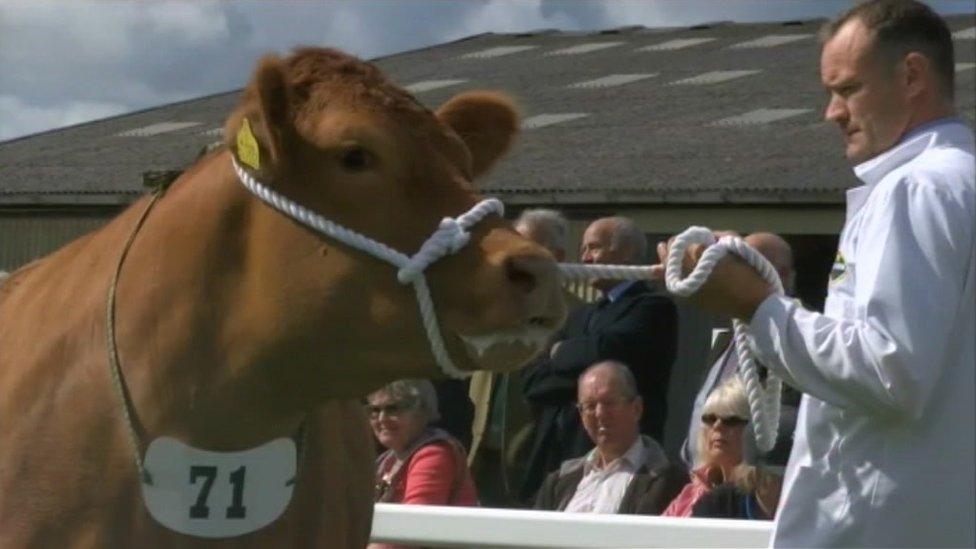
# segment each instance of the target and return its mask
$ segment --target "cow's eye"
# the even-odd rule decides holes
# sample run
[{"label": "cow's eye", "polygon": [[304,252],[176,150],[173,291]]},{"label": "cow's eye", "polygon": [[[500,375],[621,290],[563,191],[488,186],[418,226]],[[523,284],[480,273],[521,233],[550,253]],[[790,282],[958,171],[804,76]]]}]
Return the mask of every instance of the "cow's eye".
[{"label": "cow's eye", "polygon": [[349,171],[362,171],[368,169],[372,163],[372,158],[370,153],[365,148],[358,146],[348,148],[342,154],[341,160],[343,168]]}]

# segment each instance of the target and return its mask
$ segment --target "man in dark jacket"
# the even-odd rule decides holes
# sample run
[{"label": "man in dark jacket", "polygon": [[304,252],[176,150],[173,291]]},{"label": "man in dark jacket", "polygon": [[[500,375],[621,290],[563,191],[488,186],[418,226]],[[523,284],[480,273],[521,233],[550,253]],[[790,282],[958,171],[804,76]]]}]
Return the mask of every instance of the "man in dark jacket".
[{"label": "man in dark jacket", "polygon": [[559,469],[548,476],[539,491],[535,505],[536,509],[578,512],[631,514],[660,514],[688,481],[688,473],[681,467],[670,464],[659,444],[648,436],[639,434],[639,422],[643,409],[642,399],[637,393],[634,378],[627,366],[615,361],[605,361],[588,368],[580,378],[577,404],[585,431],[596,447],[584,456],[565,461]]},{"label": "man in dark jacket", "polygon": [[[570,315],[564,328],[558,332],[549,355],[540,357],[526,368],[523,390],[536,419],[536,428],[520,497],[531,500],[546,474],[558,468],[563,461],[582,455],[594,445],[583,430],[575,405],[578,377],[590,365],[610,358],[628,366],[636,381],[637,391],[646,404],[639,431],[661,443],[667,410],[666,400],[671,367],[677,350],[677,309],[669,297],[639,281],[598,280],[593,284],[605,294],[597,303],[578,308]],[[646,238],[633,221],[621,216],[596,220],[585,231],[581,247],[581,262],[593,264],[640,264],[646,259]]]}]

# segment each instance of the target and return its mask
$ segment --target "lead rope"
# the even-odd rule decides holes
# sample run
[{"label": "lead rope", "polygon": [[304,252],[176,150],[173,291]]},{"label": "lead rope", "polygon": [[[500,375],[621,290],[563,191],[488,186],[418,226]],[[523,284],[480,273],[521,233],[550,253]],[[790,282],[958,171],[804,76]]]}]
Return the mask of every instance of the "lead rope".
[{"label": "lead rope", "polygon": [[[121,404],[123,419],[133,452],[135,464],[142,482],[149,485],[153,484],[151,474],[145,469],[142,449],[144,445],[137,423],[135,409],[121,370],[118,354],[115,326],[116,320],[115,306],[118,282],[125,259],[137,235],[154,206],[165,191],[166,186],[159,186],[154,191],[151,199],[144,209],[124,245],[117,262],[109,288],[106,310],[106,339],[110,370],[114,387]],[[307,441],[308,428],[304,419],[299,427],[299,433],[296,445],[296,472],[292,479],[288,480],[287,485],[295,484],[303,466]]]},{"label": "lead rope", "polygon": [[[703,227],[691,227],[675,238],[671,246],[665,270],[665,280],[667,288],[671,293],[685,297],[694,294],[705,282],[719,260],[729,252],[740,256],[773,286],[776,294],[783,294],[782,285],[778,275],[768,260],[747,244],[742,239],[728,236],[716,241],[712,231]],[[738,374],[744,383],[757,445],[762,452],[769,452],[775,444],[778,432],[782,381],[768,372],[765,388],[759,378],[758,369],[750,349],[748,328],[746,324],[737,319],[733,319],[734,335],[739,365]],[[648,266],[599,265],[564,264],[559,264],[559,270],[563,277],[571,280],[594,279],[638,280],[658,277],[657,270]],[[709,245],[695,267],[685,280],[681,278],[683,256],[688,246],[695,243]]]},{"label": "lead rope", "polygon": [[446,349],[440,331],[434,306],[424,273],[427,267],[439,259],[457,252],[470,241],[469,229],[490,214],[504,215],[504,206],[499,200],[492,198],[483,200],[457,218],[444,217],[416,254],[408,256],[372,239],[342,226],[275,192],[255,179],[241,167],[235,156],[231,155],[233,166],[240,181],[255,196],[278,211],[325,236],[335,239],[351,247],[398,267],[397,278],[401,284],[409,284],[413,286],[424,326],[435,360],[444,374],[455,379],[469,378],[473,373],[460,370],[455,366]]},{"label": "lead rope", "polygon": [[136,466],[141,480],[147,484],[152,484],[151,475],[145,470],[142,457],[143,442],[135,423],[134,407],[122,375],[118,355],[115,327],[115,307],[117,288],[123,264],[137,234],[151,211],[164,191],[163,189],[156,189],[151,199],[145,207],[122,249],[109,287],[106,311],[107,339],[106,339],[110,370],[115,389],[122,406],[123,418],[134,454]]}]

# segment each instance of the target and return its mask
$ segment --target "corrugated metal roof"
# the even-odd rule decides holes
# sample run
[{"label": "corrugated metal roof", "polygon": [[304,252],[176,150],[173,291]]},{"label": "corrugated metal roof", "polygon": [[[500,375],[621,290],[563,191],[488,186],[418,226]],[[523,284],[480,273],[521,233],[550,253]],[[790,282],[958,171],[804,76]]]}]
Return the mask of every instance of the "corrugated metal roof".
[{"label": "corrugated metal roof", "polygon": [[[843,191],[857,183],[845,159],[839,130],[822,120],[824,97],[819,80],[819,44],[813,38],[822,21],[738,24],[719,23],[672,29],[623,28],[597,33],[543,31],[516,35],[487,34],[379,59],[374,62],[401,85],[458,81],[441,87],[425,84],[416,98],[432,109],[462,90],[501,89],[514,96],[527,120],[516,146],[479,187],[514,204],[673,203],[705,204],[744,203],[843,203]],[[240,98],[237,90],[0,143],[0,204],[116,204],[143,193],[143,173],[181,168],[194,160],[202,147],[218,139],[226,117]],[[957,42],[957,111],[971,125],[976,117],[976,51],[972,46],[973,15],[948,17]],[[200,125],[135,139],[116,135],[168,122],[196,122]],[[622,44],[577,55],[550,55],[546,53],[607,41]],[[608,87],[600,85],[617,75],[658,75]],[[709,74],[710,85],[670,85]],[[730,79],[714,78],[732,71],[750,71],[746,76]],[[730,47],[737,44],[780,42],[770,47]],[[791,42],[774,36],[804,36]]]},{"label": "corrugated metal roof", "polygon": [[537,46],[499,46],[465,54],[459,57],[463,59],[489,59],[526,51],[534,48]]},{"label": "corrugated metal roof", "polygon": [[570,121],[588,116],[588,113],[544,113],[527,118],[523,120],[521,126],[523,130],[532,129],[536,129]]},{"label": "corrugated metal roof", "polygon": [[167,121],[125,131],[115,134],[121,137],[146,137],[153,136],[180,130],[200,125],[200,122],[183,122]]},{"label": "corrugated metal roof", "polygon": [[580,44],[547,52],[547,55],[579,55],[594,52],[622,45],[624,42],[594,42],[588,43]]},{"label": "corrugated metal roof", "polygon": [[736,49],[759,48],[771,48],[814,37],[812,34],[792,34],[790,35],[768,35],[752,40],[731,45],[730,48]]},{"label": "corrugated metal roof", "polygon": [[743,126],[767,124],[801,115],[807,113],[812,113],[812,109],[805,108],[787,109],[770,109],[762,108],[744,113],[740,115],[729,117],[714,122],[714,125],[721,126]]},{"label": "corrugated metal roof", "polygon": [[656,76],[658,73],[649,73],[645,74],[613,74],[594,79],[575,83],[568,86],[572,88],[607,88],[631,83]]},{"label": "corrugated metal roof", "polygon": [[723,70],[721,71],[712,71],[691,77],[672,82],[672,84],[681,85],[697,85],[714,84],[724,82],[751,75],[758,74],[763,71],[757,70]]},{"label": "corrugated metal roof", "polygon": [[465,79],[446,79],[444,80],[427,80],[413,83],[404,86],[404,89],[412,93],[420,93],[437,89],[453,86],[467,82]]},{"label": "corrugated metal roof", "polygon": [[681,49],[695,46],[716,40],[715,38],[705,37],[700,38],[694,38],[676,39],[668,40],[659,44],[655,44],[638,48],[637,51],[668,51]]}]

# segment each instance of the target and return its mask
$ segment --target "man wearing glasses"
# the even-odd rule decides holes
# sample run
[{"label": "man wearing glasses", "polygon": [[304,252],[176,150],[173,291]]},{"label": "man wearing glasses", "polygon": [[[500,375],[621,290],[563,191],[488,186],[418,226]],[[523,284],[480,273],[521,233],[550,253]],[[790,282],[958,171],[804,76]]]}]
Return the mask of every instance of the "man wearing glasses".
[{"label": "man wearing glasses", "polygon": [[687,475],[682,468],[670,464],[659,444],[639,431],[643,402],[638,394],[633,374],[627,366],[615,361],[604,361],[588,367],[579,378],[577,404],[583,427],[596,447],[582,457],[568,460],[546,478],[536,498],[535,509],[587,513],[646,514],[656,515],[661,513],[687,482]]}]

